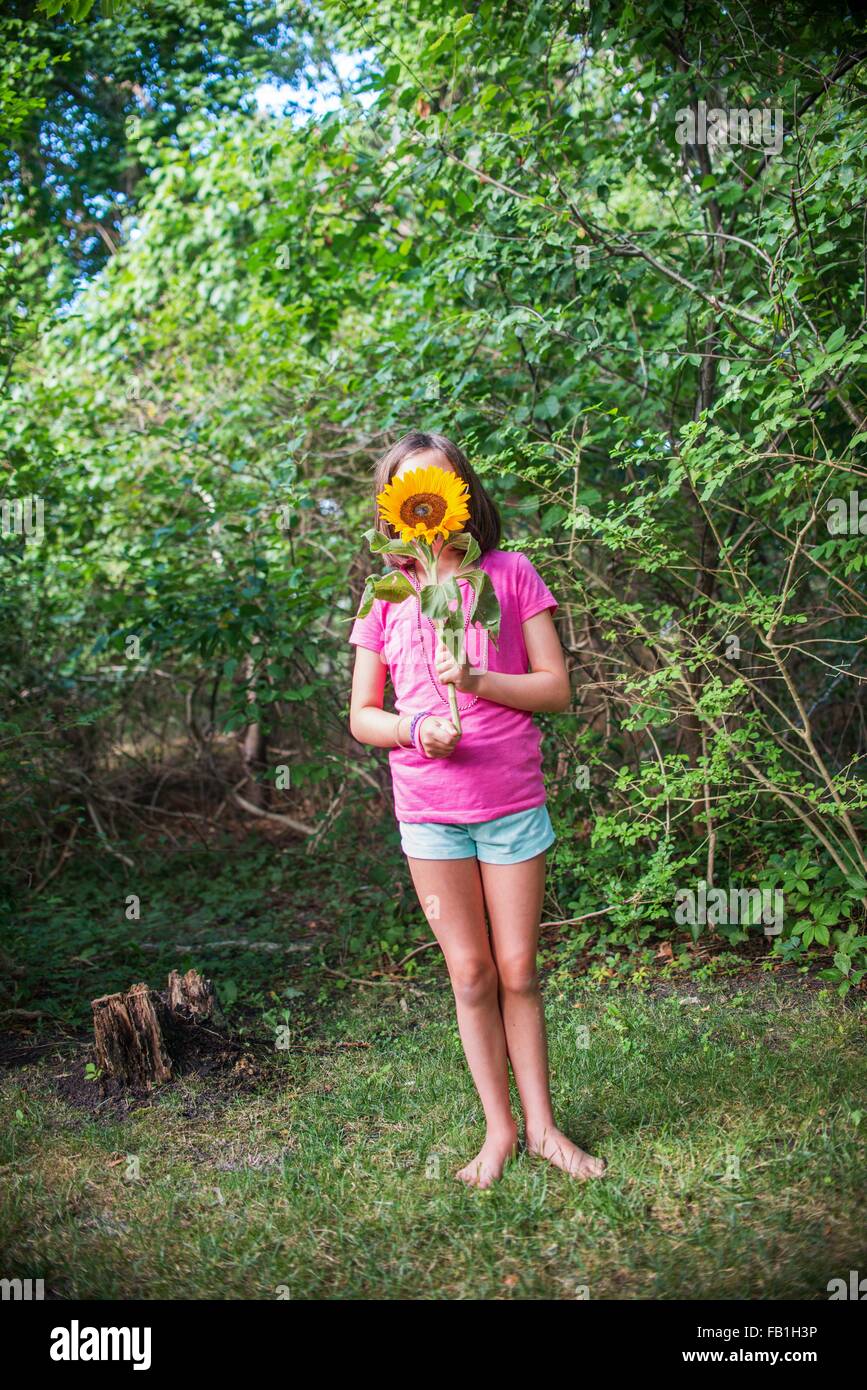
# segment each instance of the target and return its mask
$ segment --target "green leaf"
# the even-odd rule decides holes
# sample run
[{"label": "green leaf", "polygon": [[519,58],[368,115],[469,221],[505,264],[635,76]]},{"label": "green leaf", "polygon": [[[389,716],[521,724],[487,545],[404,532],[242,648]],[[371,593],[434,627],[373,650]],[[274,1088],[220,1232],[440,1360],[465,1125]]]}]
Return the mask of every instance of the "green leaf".
[{"label": "green leaf", "polygon": [[467,532],[462,532],[449,537],[449,545],[466,552],[459,569],[459,573],[464,577],[463,573],[477,560],[481,553],[480,547],[475,538]]},{"label": "green leaf", "polygon": [[391,539],[375,529],[370,529],[363,534],[373,554],[378,555],[386,553],[416,557],[417,551],[413,544],[399,539]]},{"label": "green leaf", "polygon": [[[443,584],[426,585],[421,590],[420,597],[421,611],[433,622],[446,622],[449,617],[449,599],[454,597],[454,591],[458,587],[453,579]],[[453,587],[450,591],[449,582]]]},{"label": "green leaf", "polygon": [[415,593],[415,589],[405,575],[396,570],[374,580],[373,589],[375,597],[383,601],[399,603]]},{"label": "green leaf", "polygon": [[375,576],[369,576],[366,581],[357,615],[358,618],[363,618],[368,615],[373,606],[375,595],[374,588],[375,580]]},{"label": "green leaf", "polygon": [[474,621],[487,630],[495,644],[498,640],[501,617],[500,606],[489,575],[484,570],[475,570],[462,575],[474,588],[474,598],[470,614],[470,621]]},{"label": "green leaf", "polygon": [[838,349],[844,342],[846,338],[846,329],[844,325],[841,325],[830,335],[826,342],[825,347],[825,352],[832,352]]},{"label": "green leaf", "polygon": [[428,47],[426,51],[428,57],[435,56],[438,51],[452,38],[450,31],[446,30],[437,37]]}]

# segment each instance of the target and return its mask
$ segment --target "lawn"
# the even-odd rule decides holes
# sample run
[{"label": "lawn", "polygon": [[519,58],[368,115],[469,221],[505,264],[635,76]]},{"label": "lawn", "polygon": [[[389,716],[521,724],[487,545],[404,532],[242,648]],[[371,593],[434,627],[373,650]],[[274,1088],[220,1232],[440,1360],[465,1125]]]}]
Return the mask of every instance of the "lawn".
[{"label": "lawn", "polygon": [[564,1128],[610,1164],[604,1180],[580,1185],[523,1152],[490,1192],[467,1191],[452,1175],[481,1142],[480,1110],[463,1060],[448,993],[433,966],[426,985],[350,989],[327,1027],[282,1038],[288,1050],[258,1051],[247,1080],[186,1077],[126,1110],[70,1088],[87,1054],[74,1046],[8,1072],[0,1092],[4,1274],[45,1278],[48,1294],[62,1298],[277,1299],[825,1299],[828,1280],[864,1266],[864,1040],[859,1010],[801,979],[794,986],[757,975],[739,986],[708,981],[615,992],[549,980],[546,988],[556,1104]]}]

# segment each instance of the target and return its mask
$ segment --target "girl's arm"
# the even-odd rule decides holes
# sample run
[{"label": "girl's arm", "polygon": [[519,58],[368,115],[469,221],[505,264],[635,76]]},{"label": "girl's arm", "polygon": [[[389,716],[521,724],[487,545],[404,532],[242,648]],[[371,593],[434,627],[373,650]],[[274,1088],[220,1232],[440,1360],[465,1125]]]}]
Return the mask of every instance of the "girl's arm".
[{"label": "girl's arm", "polygon": [[509,707],[530,712],[559,712],[568,709],[571,703],[571,688],[560,641],[549,609],[545,609],[523,622],[522,629],[531,669],[528,674],[510,674],[490,672],[475,676],[470,676],[468,662],[460,666],[443,645],[438,648],[436,662],[437,676],[441,683],[455,683],[458,689]]},{"label": "girl's arm", "polygon": [[[361,743],[377,747],[391,748],[399,746],[409,747],[411,717],[407,715],[400,716],[382,709],[387,669],[379,653],[358,645],[356,652],[350,707],[350,730],[353,737]],[[459,735],[449,720],[430,717],[421,721],[417,736],[428,758],[449,757],[457,742]]]},{"label": "girl's arm", "polygon": [[350,732],[358,742],[377,747],[391,748],[402,744],[408,747],[410,719],[405,716],[401,717],[382,709],[386,675],[386,667],[378,652],[357,646],[350,705]]}]

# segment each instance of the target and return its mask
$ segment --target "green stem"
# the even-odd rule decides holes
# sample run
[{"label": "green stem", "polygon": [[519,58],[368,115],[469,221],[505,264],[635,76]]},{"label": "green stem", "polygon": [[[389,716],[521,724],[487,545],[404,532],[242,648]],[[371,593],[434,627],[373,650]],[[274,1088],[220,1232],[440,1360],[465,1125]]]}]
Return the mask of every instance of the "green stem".
[{"label": "green stem", "polygon": [[[448,683],[447,688],[451,718],[459,737],[462,733],[462,728],[457,698],[457,693],[454,683]],[[438,637],[442,638],[444,623],[439,619],[434,625]]]},{"label": "green stem", "polygon": [[462,728],[459,710],[457,700],[457,693],[454,683],[449,683],[448,688],[449,703],[453,723],[459,736],[462,734]]},{"label": "green stem", "polygon": [[[425,545],[418,548],[426,553],[419,556],[428,580],[438,585],[437,556],[430,547]],[[454,684],[449,683],[447,687],[450,712],[452,722],[459,736],[462,734],[462,728],[457,697],[457,692]],[[444,623],[440,620],[433,624],[438,636],[442,638]]]}]

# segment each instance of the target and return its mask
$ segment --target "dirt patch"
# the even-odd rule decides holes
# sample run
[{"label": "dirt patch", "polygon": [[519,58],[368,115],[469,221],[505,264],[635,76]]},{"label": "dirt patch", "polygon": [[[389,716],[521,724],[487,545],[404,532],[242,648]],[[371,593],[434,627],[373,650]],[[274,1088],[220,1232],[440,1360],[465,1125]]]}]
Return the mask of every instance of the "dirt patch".
[{"label": "dirt patch", "polygon": [[[741,994],[748,996],[751,1007],[779,1010],[780,994],[773,986],[785,986],[787,990],[787,1002],[794,1008],[802,1006],[822,991],[833,987],[818,977],[818,971],[827,967],[824,962],[819,962],[806,974],[795,964],[783,964],[769,973],[748,968],[735,970],[731,973],[714,975],[711,979],[698,981],[693,976],[676,979],[655,979],[648,985],[647,994],[652,998],[680,997],[684,999],[694,998],[703,1002]],[[858,1006],[863,999],[863,991],[853,989],[840,1003]]]},{"label": "dirt patch", "polygon": [[167,1093],[183,1078],[196,1079],[196,1092],[184,1088],[185,1116],[189,1118],[223,1108],[230,1100],[260,1089],[268,1078],[259,1047],[241,1042],[204,1025],[188,1029],[176,1040],[172,1080],[160,1087],[129,1086],[107,1075],[87,1074],[94,1058],[91,1038],[63,1038],[45,1042],[30,1042],[17,1035],[0,1035],[0,1064],[8,1071],[21,1071],[23,1080],[31,1070],[70,1106],[84,1114],[116,1121]]},{"label": "dirt patch", "polygon": [[256,1061],[234,1040],[204,1026],[185,1030],[175,1044],[173,1058],[173,1080],[164,1086],[148,1088],[126,1085],[108,1076],[89,1079],[86,1073],[88,1057],[78,1058],[73,1066],[54,1078],[56,1091],[68,1104],[93,1114],[106,1114],[119,1118],[171,1088],[177,1079],[194,1076],[204,1084],[204,1094],[196,1097],[196,1101],[219,1100],[224,1104],[227,1099],[256,1089],[261,1080],[261,1071]]}]

